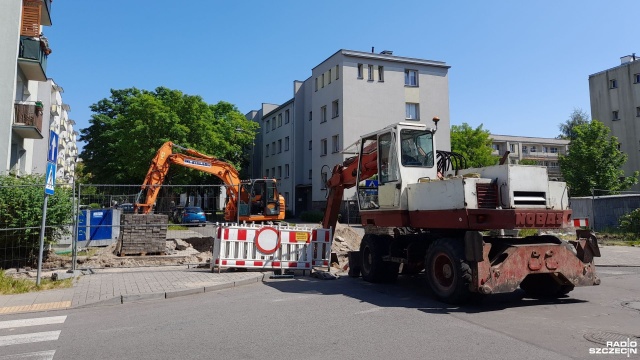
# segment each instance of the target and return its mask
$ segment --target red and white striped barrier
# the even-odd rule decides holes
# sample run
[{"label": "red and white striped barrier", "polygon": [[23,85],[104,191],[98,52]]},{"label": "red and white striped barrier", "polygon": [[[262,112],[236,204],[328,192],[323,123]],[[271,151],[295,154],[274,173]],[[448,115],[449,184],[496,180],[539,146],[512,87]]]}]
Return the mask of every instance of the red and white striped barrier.
[{"label": "red and white striped barrier", "polygon": [[330,255],[330,233],[320,232],[321,236],[320,242],[316,238],[316,231],[305,227],[275,226],[255,224],[232,224],[219,226],[214,242],[212,268],[217,267],[219,272],[222,267],[265,269],[271,270],[276,269],[310,270],[314,266],[328,266]]},{"label": "red and white striped barrier", "polygon": [[574,227],[589,227],[589,223],[588,218],[583,218],[585,219],[573,219],[573,223]]}]

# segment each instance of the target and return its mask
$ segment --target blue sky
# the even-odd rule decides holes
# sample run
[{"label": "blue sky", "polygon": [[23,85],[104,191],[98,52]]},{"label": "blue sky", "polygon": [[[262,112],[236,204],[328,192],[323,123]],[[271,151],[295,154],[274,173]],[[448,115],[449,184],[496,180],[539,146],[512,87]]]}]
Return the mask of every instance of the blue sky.
[{"label": "blue sky", "polygon": [[458,125],[465,122],[475,127],[481,124],[495,134],[554,137],[559,134],[558,125],[566,120],[575,107],[590,113],[588,75],[620,65],[620,57],[640,51],[638,47],[640,0],[597,1],[592,0],[536,1],[362,1],[333,0],[313,1],[115,0],[104,1],[55,0],[52,5],[52,26],[44,29],[53,51],[48,60],[47,75],[64,88],[63,101],[71,106],[70,116],[81,130],[89,125],[90,105],[109,95],[109,90],[133,87],[150,90],[163,86],[200,96],[209,103],[228,100],[244,113],[259,108],[261,103],[283,103],[292,97],[293,81],[309,78],[313,67],[340,49],[371,51],[394,50],[394,55],[443,61],[451,66],[449,74],[451,124]]}]

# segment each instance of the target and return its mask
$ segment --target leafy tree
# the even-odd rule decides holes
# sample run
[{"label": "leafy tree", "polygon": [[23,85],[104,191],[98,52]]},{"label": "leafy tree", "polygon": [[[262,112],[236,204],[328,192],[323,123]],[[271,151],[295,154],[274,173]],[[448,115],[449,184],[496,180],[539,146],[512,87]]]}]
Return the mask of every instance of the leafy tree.
[{"label": "leafy tree", "polygon": [[584,196],[591,195],[592,189],[608,190],[613,193],[628,189],[638,181],[639,172],[635,171],[632,176],[625,177],[624,172],[621,168],[628,156],[618,149],[619,144],[617,138],[609,135],[610,131],[604,124],[594,119],[588,123],[574,126],[575,139],[571,141],[568,155],[559,155],[559,162],[563,176],[570,188],[572,196]]},{"label": "leafy tree", "polygon": [[[17,266],[33,265],[37,258],[39,247],[40,231],[44,198],[44,189],[45,179],[44,175],[26,175],[19,178],[9,175],[0,175],[0,236],[0,261],[0,268],[7,268]],[[57,240],[56,236],[68,233],[70,227],[64,225],[72,225],[72,191],[70,187],[56,186],[54,194],[48,198],[45,239],[45,243],[51,243]]]},{"label": "leafy tree", "polygon": [[521,165],[538,165],[538,161],[531,159],[523,159],[519,161],[520,166]]},{"label": "leafy tree", "polygon": [[[154,91],[141,90],[134,88],[111,90],[111,98],[105,98],[90,106],[93,113],[89,127],[81,130],[80,140],[87,142],[81,154],[85,167],[85,173],[91,173],[93,183],[138,184],[143,181],[151,161],[158,149],[164,142],[169,141],[227,161],[238,168],[243,158],[243,149],[252,145],[258,125],[248,120],[230,103],[222,102],[212,105],[207,103],[199,96],[186,95],[179,91],[158,86]],[[177,184],[202,184],[216,181],[203,173],[175,166],[170,169],[169,177]],[[237,132],[238,127],[245,131]]]},{"label": "leafy tree", "polygon": [[492,155],[493,150],[491,146],[492,142],[489,131],[482,128],[482,123],[475,130],[465,122],[461,125],[455,125],[451,126],[451,143],[452,151],[461,154],[466,158],[468,167],[480,167],[494,165],[498,162],[498,157]]},{"label": "leafy tree", "polygon": [[577,108],[573,110],[573,111],[566,122],[559,125],[559,128],[562,134],[557,137],[561,139],[572,140],[576,139],[576,134],[574,128],[579,125],[589,124],[590,118],[588,114],[581,109]]}]

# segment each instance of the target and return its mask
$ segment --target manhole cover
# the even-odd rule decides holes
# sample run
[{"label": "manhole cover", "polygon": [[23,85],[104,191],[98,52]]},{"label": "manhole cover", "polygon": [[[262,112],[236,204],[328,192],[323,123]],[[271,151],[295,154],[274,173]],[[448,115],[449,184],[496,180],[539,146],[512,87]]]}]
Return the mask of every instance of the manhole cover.
[{"label": "manhole cover", "polygon": [[626,307],[635,310],[640,311],[640,301],[631,301],[627,302],[623,302],[621,306]]},{"label": "manhole cover", "polygon": [[609,342],[617,342],[619,343],[623,341],[625,342],[630,341],[640,341],[639,337],[633,335],[623,334],[611,332],[597,332],[593,333],[585,333],[584,338],[592,342],[600,344],[605,345]]}]

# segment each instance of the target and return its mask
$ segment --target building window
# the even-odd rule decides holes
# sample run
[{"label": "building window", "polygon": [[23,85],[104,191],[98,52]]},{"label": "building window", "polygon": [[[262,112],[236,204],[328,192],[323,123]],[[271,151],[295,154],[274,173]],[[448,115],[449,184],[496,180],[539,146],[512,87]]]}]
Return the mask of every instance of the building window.
[{"label": "building window", "polygon": [[281,179],[282,177],[282,166],[279,166],[277,167],[278,171],[278,177],[276,178]]},{"label": "building window", "polygon": [[510,147],[510,152],[513,152],[511,153],[515,152],[515,144],[511,144],[509,145]]},{"label": "building window", "polygon": [[492,149],[496,151],[499,151],[500,149],[500,148],[499,144],[492,144]]},{"label": "building window", "polygon": [[287,110],[285,110],[285,124],[288,124],[290,121],[290,112],[287,108]]},{"label": "building window", "polygon": [[542,148],[542,152],[544,153],[548,153],[549,151],[548,152],[548,148],[547,146],[543,146]]},{"label": "building window", "polygon": [[617,145],[617,149],[620,150],[621,150],[621,143],[618,143]]},{"label": "building window", "polygon": [[406,69],[405,72],[405,85],[408,86],[418,86],[418,71],[416,70],[412,70]]},{"label": "building window", "polygon": [[340,101],[336,100],[332,102],[332,118],[335,118],[339,116],[339,102]]},{"label": "building window", "polygon": [[633,75],[634,79],[634,83],[640,83],[640,73],[635,74]]},{"label": "building window", "polygon": [[289,178],[290,174],[290,171],[289,164],[285,164],[285,178]]},{"label": "building window", "polygon": [[321,140],[321,147],[320,151],[321,151],[320,155],[323,156],[327,155],[327,140],[326,138]]},{"label": "building window", "polygon": [[324,88],[325,82],[325,76],[324,72],[321,76],[321,87]]},{"label": "building window", "polygon": [[530,152],[533,153],[537,152],[537,147],[535,146],[531,146]]},{"label": "building window", "polygon": [[620,120],[619,115],[619,111],[613,111],[612,114],[612,120]]},{"label": "building window", "polygon": [[285,200],[286,207],[288,210],[290,205],[289,198],[289,192],[285,192],[284,196]]},{"label": "building window", "polygon": [[339,135],[336,135],[332,136],[332,152],[335,153],[339,152],[340,151],[339,142]]},{"label": "building window", "polygon": [[369,81],[373,81],[374,76],[373,73],[373,65],[368,65],[368,79]]},{"label": "building window", "polygon": [[326,186],[327,180],[327,172],[322,172],[321,175],[321,189],[323,189],[323,190],[327,188]]},{"label": "building window", "polygon": [[272,167],[271,170],[272,173],[274,178],[276,177],[275,167]]},{"label": "building window", "polygon": [[312,110],[311,112],[310,110],[309,115],[308,121],[312,121]]},{"label": "building window", "polygon": [[527,153],[528,148],[526,147],[528,146],[524,145],[522,147],[522,151],[523,153]]},{"label": "building window", "polygon": [[269,173],[270,175],[269,170],[270,169],[266,169],[265,176],[267,178],[269,178]]},{"label": "building window", "polygon": [[317,93],[318,89],[318,78],[315,78],[315,90]]},{"label": "building window", "polygon": [[311,150],[312,150],[312,140],[309,141],[308,149]]},{"label": "building window", "polygon": [[266,132],[269,133],[270,131],[270,120],[266,120]]},{"label": "building window", "polygon": [[332,69],[329,69],[328,72],[328,83],[331,84],[332,78]]},{"label": "building window", "polygon": [[552,168],[558,168],[559,166],[558,162],[549,162],[549,167]]},{"label": "building window", "polygon": [[275,142],[276,141],[272,142],[271,146],[272,148],[272,153],[270,154],[275,155],[276,145],[275,147]]},{"label": "building window", "polygon": [[357,67],[357,71],[358,71],[357,75],[358,79],[362,79],[363,77],[363,64],[358,64]]},{"label": "building window", "polygon": [[265,150],[266,157],[269,157],[269,152],[270,146],[268,143],[266,146],[266,152]]},{"label": "building window", "polygon": [[288,151],[289,151],[289,137],[287,137],[289,136],[285,137],[285,149],[283,150]]},{"label": "building window", "polygon": [[274,116],[272,119],[272,130],[275,130],[276,128],[276,119]]},{"label": "building window", "polygon": [[339,65],[336,65],[335,74],[336,74],[335,77],[337,81],[339,78]]},{"label": "building window", "polygon": [[640,117],[640,107],[636,107],[636,117]]},{"label": "building window", "polygon": [[327,110],[326,106],[322,106],[321,109],[321,123],[323,123],[327,121]]},{"label": "building window", "polygon": [[280,138],[278,141],[278,153],[281,153],[282,151],[282,141]]},{"label": "building window", "polygon": [[308,172],[308,178],[311,179],[312,179],[312,172],[311,168]]},{"label": "building window", "polygon": [[278,114],[277,119],[278,119],[277,124],[278,122],[278,127],[281,127],[282,125],[282,114]]},{"label": "building window", "polygon": [[610,89],[614,89],[617,88],[617,81],[616,79],[612,79],[609,81]]},{"label": "building window", "polygon": [[552,147],[550,148],[551,152],[552,153],[558,153],[558,148],[556,147]]},{"label": "building window", "polygon": [[419,104],[415,103],[406,103],[406,119],[413,120],[419,120]]},{"label": "building window", "polygon": [[382,66],[378,66],[378,81],[383,82],[384,80],[384,67]]}]

